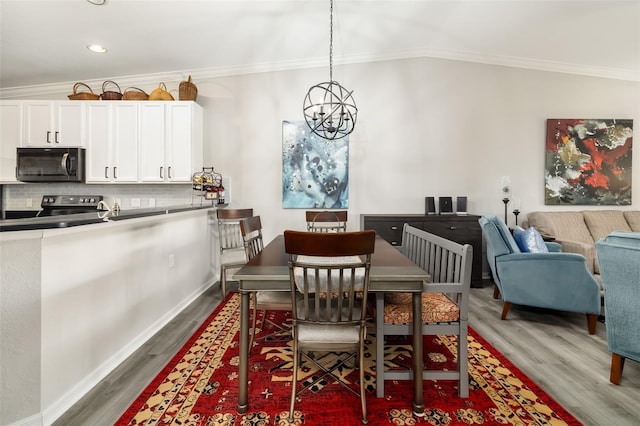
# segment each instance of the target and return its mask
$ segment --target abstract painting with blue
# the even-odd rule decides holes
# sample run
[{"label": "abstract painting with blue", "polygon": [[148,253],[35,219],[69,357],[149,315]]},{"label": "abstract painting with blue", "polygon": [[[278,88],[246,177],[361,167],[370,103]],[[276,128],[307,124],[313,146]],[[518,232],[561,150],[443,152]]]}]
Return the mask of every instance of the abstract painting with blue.
[{"label": "abstract painting with blue", "polygon": [[305,208],[342,209],[348,208],[348,136],[338,140],[327,140],[312,133],[305,121],[283,121],[283,208]]}]

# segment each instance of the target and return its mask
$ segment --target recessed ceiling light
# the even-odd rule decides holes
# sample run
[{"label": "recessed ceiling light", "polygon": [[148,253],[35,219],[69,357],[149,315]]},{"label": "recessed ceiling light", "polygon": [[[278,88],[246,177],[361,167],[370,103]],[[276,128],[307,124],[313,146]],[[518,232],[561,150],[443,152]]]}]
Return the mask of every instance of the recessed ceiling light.
[{"label": "recessed ceiling light", "polygon": [[107,52],[107,49],[104,47],[100,45],[94,44],[90,44],[92,45],[88,45],[87,47],[90,51],[98,53],[103,53]]},{"label": "recessed ceiling light", "polygon": [[106,2],[106,0],[86,0],[90,3],[96,5],[104,5]]}]

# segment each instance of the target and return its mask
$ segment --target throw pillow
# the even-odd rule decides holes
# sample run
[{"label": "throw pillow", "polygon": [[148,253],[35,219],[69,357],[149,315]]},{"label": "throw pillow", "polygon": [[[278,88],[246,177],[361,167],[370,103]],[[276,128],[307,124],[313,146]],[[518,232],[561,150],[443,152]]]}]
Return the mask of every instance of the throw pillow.
[{"label": "throw pillow", "polygon": [[533,253],[545,253],[549,251],[544,241],[539,233],[533,226],[526,229],[516,226],[513,231],[514,239],[522,252]]}]

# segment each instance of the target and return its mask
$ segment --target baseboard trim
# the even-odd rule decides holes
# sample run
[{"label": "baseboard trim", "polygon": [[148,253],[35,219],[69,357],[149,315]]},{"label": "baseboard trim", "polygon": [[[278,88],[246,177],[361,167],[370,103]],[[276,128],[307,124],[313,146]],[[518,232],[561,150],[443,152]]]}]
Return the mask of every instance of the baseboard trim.
[{"label": "baseboard trim", "polygon": [[19,421],[12,423],[8,424],[8,426],[43,426],[44,424],[43,416],[39,412],[38,414],[28,417],[19,420]]}]

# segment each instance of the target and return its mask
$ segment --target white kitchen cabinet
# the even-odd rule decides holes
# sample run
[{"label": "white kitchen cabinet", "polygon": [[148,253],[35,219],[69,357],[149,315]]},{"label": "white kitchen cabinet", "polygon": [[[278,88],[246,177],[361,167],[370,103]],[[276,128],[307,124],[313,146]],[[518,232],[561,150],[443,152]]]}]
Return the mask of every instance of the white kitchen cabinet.
[{"label": "white kitchen cabinet", "polygon": [[165,155],[165,106],[163,102],[157,101],[148,101],[147,105],[140,105],[139,116],[139,177],[141,182],[164,182],[166,174]]},{"label": "white kitchen cabinet", "polygon": [[106,101],[87,102],[86,107],[87,123],[86,153],[87,160],[86,183],[126,183],[137,182],[138,178],[138,102]]},{"label": "white kitchen cabinet", "polygon": [[17,149],[20,145],[22,138],[22,106],[20,101],[0,101],[0,182],[17,182],[16,175],[16,159]]},{"label": "white kitchen cabinet", "polygon": [[24,107],[25,137],[23,146],[34,147],[80,147],[85,145],[85,135],[84,102],[78,101],[23,101]]},{"label": "white kitchen cabinet", "polygon": [[140,103],[139,120],[139,154],[140,158],[139,177],[141,182],[191,182],[192,173],[202,169],[203,142],[202,129],[202,109],[197,103],[186,101],[171,101],[165,102],[154,101]]}]

